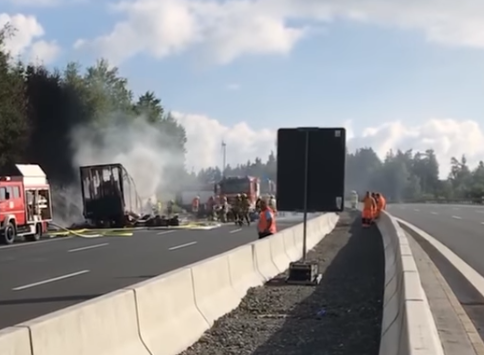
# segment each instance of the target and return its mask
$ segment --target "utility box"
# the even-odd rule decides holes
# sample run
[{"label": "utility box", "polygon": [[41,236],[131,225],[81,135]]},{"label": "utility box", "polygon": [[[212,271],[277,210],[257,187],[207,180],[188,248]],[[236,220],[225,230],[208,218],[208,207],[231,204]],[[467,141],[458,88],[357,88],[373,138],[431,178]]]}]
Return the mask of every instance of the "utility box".
[{"label": "utility box", "polygon": [[305,208],[310,212],[339,212],[344,210],[344,196],[346,149],[346,128],[283,128],[278,130],[277,143],[277,209],[281,211],[287,211],[304,212]]}]

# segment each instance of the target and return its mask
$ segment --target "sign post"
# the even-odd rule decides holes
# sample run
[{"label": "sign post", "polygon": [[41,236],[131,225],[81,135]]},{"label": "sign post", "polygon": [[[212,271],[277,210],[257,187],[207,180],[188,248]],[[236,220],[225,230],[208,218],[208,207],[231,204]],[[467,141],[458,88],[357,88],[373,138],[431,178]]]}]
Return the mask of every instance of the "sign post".
[{"label": "sign post", "polygon": [[303,247],[301,260],[290,264],[289,271],[289,276],[286,281],[288,284],[313,285],[320,283],[322,276],[318,271],[319,264],[307,261],[308,243],[308,214],[314,212],[341,212],[344,207],[344,175],[346,152],[346,132],[344,128],[309,128],[278,129],[277,180],[277,198],[278,210],[299,212],[303,212],[303,224],[302,241]]}]

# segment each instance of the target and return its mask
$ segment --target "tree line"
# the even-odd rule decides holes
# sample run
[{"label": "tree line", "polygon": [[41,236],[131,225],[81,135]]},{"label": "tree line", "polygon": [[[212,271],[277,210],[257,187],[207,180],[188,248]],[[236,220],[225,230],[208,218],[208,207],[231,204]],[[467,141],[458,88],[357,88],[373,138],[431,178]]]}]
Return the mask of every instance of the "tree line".
[{"label": "tree line", "polygon": [[[104,128],[127,124],[142,115],[151,126],[163,134],[163,141],[159,144],[183,157],[185,153],[186,134],[184,128],[164,109],[160,99],[150,90],[136,98],[128,85],[128,80],[119,75],[118,68],[110,66],[106,60],[100,60],[83,70],[79,63],[70,62],[64,68],[51,70],[42,65],[25,63],[12,57],[5,48],[6,38],[15,35],[15,30],[7,26],[0,31],[0,167],[4,172],[15,163],[33,163],[41,165],[52,184],[66,186],[76,181],[78,173],[77,168],[73,163],[74,152],[72,132],[78,127],[89,127],[93,137],[98,138],[97,143],[101,146],[105,143],[101,134]],[[172,170],[181,169],[184,162],[182,157],[177,167],[169,166]]]},{"label": "tree line", "polygon": [[[383,193],[389,200],[397,202],[449,201],[470,200],[481,202],[484,195],[484,164],[481,160],[476,168],[470,169],[465,156],[458,158],[453,157],[450,162],[451,168],[449,176],[445,179],[439,179],[440,171],[439,164],[435,152],[430,149],[423,152],[390,150],[384,159],[380,159],[375,151],[370,146],[346,153],[345,189],[347,194],[354,189],[361,195],[368,191],[377,191]],[[276,180],[277,162],[276,155],[272,152],[264,162],[261,158],[234,167],[228,166],[224,175],[249,175]],[[222,177],[222,172],[220,168],[215,167],[201,170],[197,176],[199,180],[204,182],[215,181]]]},{"label": "tree line", "polygon": [[[36,163],[42,167],[53,184],[67,186],[76,181],[78,172],[73,160],[72,132],[78,126],[90,126],[93,137],[105,127],[123,125],[142,115],[153,129],[163,133],[162,147],[179,155],[176,164],[167,165],[167,174],[174,180],[188,182],[210,182],[220,180],[223,174],[219,167],[206,168],[198,172],[188,173],[184,165],[185,147],[187,139],[184,127],[165,110],[160,99],[151,90],[135,98],[126,78],[120,76],[118,69],[109,65],[108,61],[100,60],[83,70],[79,63],[69,62],[64,68],[51,70],[42,65],[26,63],[11,57],[4,45],[6,38],[15,34],[7,25],[0,33],[0,170],[14,163]],[[447,179],[439,179],[439,163],[433,150],[423,152],[405,151],[389,151],[384,159],[380,159],[372,148],[367,147],[346,154],[346,191],[356,190],[360,194],[368,190],[381,192],[394,201],[481,199],[484,194],[484,163],[480,162],[474,170],[469,167],[465,156],[451,158],[451,171]],[[225,175],[249,175],[276,180],[277,162],[275,153],[271,152],[267,158],[258,157],[243,164],[225,167]],[[99,144],[103,145],[103,137],[98,135]]]}]

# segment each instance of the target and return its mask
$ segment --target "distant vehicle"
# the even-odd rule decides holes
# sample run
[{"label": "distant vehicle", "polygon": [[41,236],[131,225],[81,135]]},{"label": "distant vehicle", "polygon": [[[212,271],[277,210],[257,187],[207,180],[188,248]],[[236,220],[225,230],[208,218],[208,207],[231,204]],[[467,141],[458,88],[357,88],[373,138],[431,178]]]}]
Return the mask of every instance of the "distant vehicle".
[{"label": "distant vehicle", "polygon": [[15,173],[10,176],[0,176],[0,242],[3,244],[12,244],[19,237],[29,241],[38,241],[46,231],[48,227],[48,223],[52,221],[52,203],[50,186],[45,174],[39,165],[29,164],[15,164]]}]

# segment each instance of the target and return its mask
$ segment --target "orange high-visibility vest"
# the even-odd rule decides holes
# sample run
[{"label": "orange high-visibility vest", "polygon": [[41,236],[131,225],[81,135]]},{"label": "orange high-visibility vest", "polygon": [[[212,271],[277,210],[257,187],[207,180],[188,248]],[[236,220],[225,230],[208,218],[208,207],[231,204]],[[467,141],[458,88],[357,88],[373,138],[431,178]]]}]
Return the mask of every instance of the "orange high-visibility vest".
[{"label": "orange high-visibility vest", "polygon": [[371,210],[375,208],[376,202],[370,195],[369,197],[365,197],[363,201],[364,205],[364,209],[367,210]]},{"label": "orange high-visibility vest", "polygon": [[263,232],[267,231],[268,223],[268,214],[270,215],[272,222],[271,226],[269,228],[269,232],[273,234],[277,233],[277,229],[276,224],[274,213],[270,208],[265,209],[267,210],[261,211],[259,218],[258,227],[258,231],[262,233]]}]

